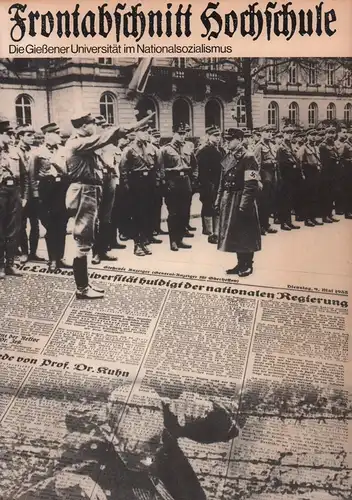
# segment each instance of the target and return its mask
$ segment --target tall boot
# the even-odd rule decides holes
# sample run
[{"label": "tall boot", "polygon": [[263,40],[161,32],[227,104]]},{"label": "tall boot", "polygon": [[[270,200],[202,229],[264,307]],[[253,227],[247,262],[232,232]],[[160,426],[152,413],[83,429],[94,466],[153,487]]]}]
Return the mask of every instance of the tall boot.
[{"label": "tall boot", "polygon": [[253,255],[255,255],[251,252],[252,253],[246,252],[248,253],[244,253],[238,254],[240,261],[240,268],[238,273],[239,277],[246,277],[253,273]]},{"label": "tall boot", "polygon": [[55,271],[57,267],[56,264],[55,252],[57,251],[57,248],[53,248],[53,242],[51,241],[51,237],[46,232],[45,238],[47,250],[48,258],[48,266],[50,271]]},{"label": "tall boot", "polygon": [[213,228],[213,232],[208,238],[208,242],[212,244],[217,244],[218,242],[219,224],[219,216],[215,215],[217,216],[213,216],[212,221]]},{"label": "tall boot", "polygon": [[152,255],[152,252],[148,246],[149,240],[143,235],[141,235],[140,238],[140,246],[145,254],[146,255]]},{"label": "tall boot", "polygon": [[175,225],[175,220],[174,216],[169,216],[167,221],[168,229],[170,244],[170,249],[173,251],[178,251],[177,238],[177,229]]},{"label": "tall boot", "polygon": [[4,249],[3,247],[0,251],[0,280],[5,279],[5,262],[4,253]]},{"label": "tall boot", "polygon": [[233,268],[226,270],[226,274],[231,275],[238,275],[241,268],[241,254],[238,254],[237,252],[237,265]]},{"label": "tall boot", "polygon": [[77,289],[76,294],[76,299],[97,299],[103,297],[103,291],[94,288],[89,285],[88,271],[87,260],[87,256],[82,257],[76,257],[73,261],[73,272],[76,285]]},{"label": "tall boot", "polygon": [[14,264],[14,256],[9,256],[7,253],[6,261],[5,274],[9,276],[17,277],[21,277],[22,275],[23,274],[15,269]]},{"label": "tall boot", "polygon": [[190,249],[193,247],[192,246],[183,242],[183,238],[185,234],[185,230],[187,222],[187,216],[178,216],[175,221],[176,223],[176,242],[179,249]]},{"label": "tall boot", "polygon": [[248,252],[247,255],[246,261],[246,265],[250,268],[253,268],[253,264],[254,252]]},{"label": "tall boot", "polygon": [[202,228],[203,226],[202,234],[209,236],[212,235],[213,231],[213,227],[212,229],[213,222],[212,217],[202,216]]},{"label": "tall boot", "polygon": [[146,254],[141,245],[138,239],[135,239],[134,248],[134,255],[141,257],[145,256]]}]

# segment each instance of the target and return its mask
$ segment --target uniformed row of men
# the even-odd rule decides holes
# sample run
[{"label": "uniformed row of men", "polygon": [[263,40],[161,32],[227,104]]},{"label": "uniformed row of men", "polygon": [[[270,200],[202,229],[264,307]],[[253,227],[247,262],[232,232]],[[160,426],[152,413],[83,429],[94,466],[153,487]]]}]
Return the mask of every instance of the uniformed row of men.
[{"label": "uniformed row of men", "polygon": [[[133,238],[135,256],[151,255],[149,244],[163,242],[155,237],[163,232],[160,227],[163,198],[168,210],[168,230],[171,251],[192,248],[182,240],[193,236],[193,229],[189,224],[193,192],[199,191],[202,205],[202,225],[209,242],[228,250],[218,238],[222,230],[230,234],[226,216],[219,231],[221,179],[228,174],[227,191],[243,191],[244,181],[258,183],[252,205],[258,208],[261,235],[277,232],[269,222],[271,216],[278,220],[283,231],[301,227],[292,223],[292,213],[310,227],[337,221],[332,212],[345,213],[345,218],[352,218],[351,193],[352,184],[351,161],[352,144],[350,131],[340,130],[336,139],[336,129],[310,130],[303,134],[289,127],[275,134],[271,126],[267,126],[250,134],[240,129],[228,129],[223,143],[221,131],[215,126],[207,127],[207,140],[195,150],[188,124],[178,124],[170,143],[160,148],[160,132],[148,126],[152,115],[124,128],[110,126],[101,115],[81,114],[71,120],[74,132],[66,142],[55,122],[42,127],[43,143],[34,147],[35,132],[31,126],[25,125],[13,130],[7,120],[0,120],[1,148],[0,211],[0,279],[7,275],[19,275],[13,264],[18,246],[21,252],[21,262],[45,260],[37,255],[40,220],[45,229],[49,268],[53,271],[58,267],[69,267],[64,260],[67,221],[70,216],[74,217],[73,237],[76,243],[76,255],[72,264],[79,298],[100,298],[104,291],[91,288],[88,282],[87,255],[93,249],[93,265],[103,260],[117,260],[107,252],[111,248],[126,248],[118,241],[117,234],[123,239]],[[240,176],[240,190],[236,184],[236,168],[238,151],[245,152],[250,161]],[[28,242],[27,233],[28,219],[31,225]],[[245,226],[247,233],[251,221],[247,218]],[[253,271],[251,264],[246,267],[248,274]]]},{"label": "uniformed row of men", "polygon": [[352,219],[352,131],[342,126],[339,131],[332,127],[313,129],[304,132],[288,126],[278,133],[272,126],[265,126],[251,133],[239,128],[229,128],[225,135],[227,142],[225,149],[220,146],[221,136],[220,131],[215,129],[209,131],[207,142],[196,153],[199,171],[203,226],[203,233],[209,234],[209,243],[217,243],[220,250],[237,253],[238,263],[234,268],[227,271],[228,274],[238,274],[243,277],[253,273],[253,253],[261,249],[261,236],[278,232],[270,223],[271,217],[285,232],[301,228],[292,222],[293,213],[297,221],[304,221],[305,226],[314,227],[340,221],[334,215],[344,215],[346,219]]}]

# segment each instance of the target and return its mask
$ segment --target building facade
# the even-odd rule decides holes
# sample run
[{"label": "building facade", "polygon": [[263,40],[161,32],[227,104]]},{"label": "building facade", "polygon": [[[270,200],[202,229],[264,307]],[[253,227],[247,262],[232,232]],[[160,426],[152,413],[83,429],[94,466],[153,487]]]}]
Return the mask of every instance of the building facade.
[{"label": "building facade", "polygon": [[[206,126],[216,124],[223,130],[232,126],[247,126],[246,112],[245,87],[248,83],[241,73],[241,67],[235,60],[207,59],[155,58],[143,88],[143,94],[131,93],[128,88],[139,60],[131,58],[90,58],[69,59],[15,59],[10,67],[4,63],[0,70],[1,106],[0,113],[8,118],[13,124],[30,123],[38,129],[47,122],[55,121],[64,129],[70,129],[70,119],[75,108],[82,107],[94,113],[103,114],[110,123],[123,125],[136,119],[136,108],[142,113],[149,109],[156,112],[154,125],[159,127],[163,137],[171,137],[173,125],[181,122],[190,123],[193,136],[200,137],[204,135]],[[269,123],[279,128],[287,121],[306,127],[315,125],[326,119],[352,121],[352,76],[336,62],[313,64],[304,68],[294,60],[283,62],[279,60],[256,60],[257,74],[251,83],[251,104],[254,128]]]}]

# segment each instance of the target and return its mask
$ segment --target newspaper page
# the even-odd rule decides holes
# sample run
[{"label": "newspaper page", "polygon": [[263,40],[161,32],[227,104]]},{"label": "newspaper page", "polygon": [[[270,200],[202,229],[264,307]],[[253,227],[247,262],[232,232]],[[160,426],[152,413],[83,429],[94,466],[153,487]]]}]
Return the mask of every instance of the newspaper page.
[{"label": "newspaper page", "polygon": [[352,6],[349,0],[274,2],[224,1],[162,4],[156,0],[140,3],[54,1],[14,3],[1,0],[0,67],[0,292],[0,500],[346,500],[352,498],[350,297],[352,272],[352,85],[351,32]]}]

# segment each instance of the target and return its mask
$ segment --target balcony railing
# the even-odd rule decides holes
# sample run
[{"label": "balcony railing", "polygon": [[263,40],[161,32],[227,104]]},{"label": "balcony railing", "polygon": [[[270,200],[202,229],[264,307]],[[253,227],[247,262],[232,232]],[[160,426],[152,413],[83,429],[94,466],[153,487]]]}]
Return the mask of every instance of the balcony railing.
[{"label": "balcony railing", "polygon": [[177,90],[182,93],[187,93],[192,95],[198,100],[202,100],[205,96],[206,90],[209,85],[211,92],[221,95],[226,99],[231,99],[233,95],[236,95],[237,87],[237,75],[235,72],[215,70],[209,70],[209,68],[184,68],[156,66],[151,69],[151,76],[149,90],[158,94],[167,94],[170,98],[172,91],[173,85],[176,85]]}]

